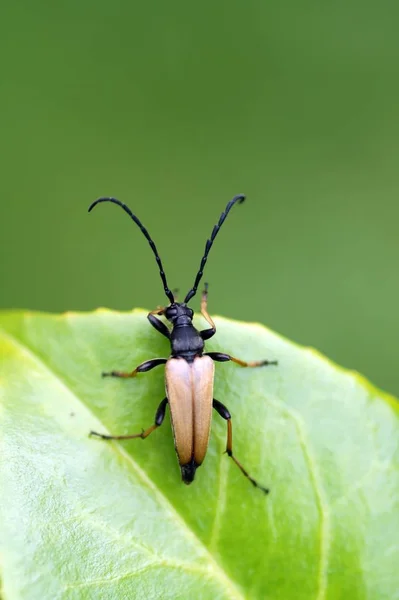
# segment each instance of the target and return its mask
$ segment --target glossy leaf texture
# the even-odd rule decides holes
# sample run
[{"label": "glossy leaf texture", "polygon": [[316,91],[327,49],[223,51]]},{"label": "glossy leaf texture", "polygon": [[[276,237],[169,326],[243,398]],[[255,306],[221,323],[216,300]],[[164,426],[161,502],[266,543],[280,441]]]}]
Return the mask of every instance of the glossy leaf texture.
[{"label": "glossy leaf texture", "polygon": [[169,356],[168,341],[150,327],[142,310],[122,314],[101,309],[91,314],[66,314],[2,313],[0,319],[0,533],[2,594],[5,600],[113,598],[318,600],[347,599],[392,600],[399,597],[399,405],[395,399],[381,392],[357,374],[339,368],[313,350],[297,346],[256,324],[247,324],[216,318],[218,334],[206,344],[208,350],[227,352],[242,359],[277,359],[280,365],[248,370],[228,362],[216,366],[215,397],[232,412],[235,454],[253,476],[272,490],[268,497],[251,486],[224,452],[226,439],[226,422],[214,414],[208,454],[191,487],[181,482],[168,415],[162,427],[145,440],[106,442],[88,437],[89,430],[122,434],[138,432],[152,424],[157,406],[164,397],[163,366],[130,380],[101,379],[102,370],[130,370],[147,358]]}]

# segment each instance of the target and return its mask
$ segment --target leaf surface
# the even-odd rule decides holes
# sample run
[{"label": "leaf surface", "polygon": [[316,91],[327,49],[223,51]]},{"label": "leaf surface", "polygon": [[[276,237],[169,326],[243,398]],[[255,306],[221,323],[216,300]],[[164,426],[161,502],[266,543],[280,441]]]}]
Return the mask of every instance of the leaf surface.
[{"label": "leaf surface", "polygon": [[298,347],[257,324],[243,324],[216,317],[217,335],[207,343],[207,350],[223,351],[243,359],[278,359],[278,367],[243,369],[230,363],[216,365],[215,397],[229,408],[232,415],[235,454],[253,476],[272,490],[269,496],[252,487],[225,453],[226,423],[215,413],[207,458],[190,487],[181,483],[168,416],[163,426],[144,441],[107,442],[87,437],[90,430],[123,434],[138,432],[152,424],[157,406],[164,396],[163,367],[129,380],[101,379],[102,370],[132,370],[138,363],[153,357],[168,357],[168,341],[150,328],[142,310],[127,314],[99,310],[91,314],[48,315],[33,313],[3,313],[0,317],[0,533],[2,593],[5,600],[113,598],[322,600],[339,598],[392,600],[399,597],[399,448],[399,405],[395,399],[376,389],[360,376],[339,368],[312,350]]}]

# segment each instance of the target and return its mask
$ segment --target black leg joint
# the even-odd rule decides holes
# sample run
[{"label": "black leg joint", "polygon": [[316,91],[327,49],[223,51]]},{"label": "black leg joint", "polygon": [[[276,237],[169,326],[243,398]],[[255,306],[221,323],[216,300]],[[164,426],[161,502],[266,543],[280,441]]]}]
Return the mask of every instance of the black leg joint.
[{"label": "black leg joint", "polygon": [[205,330],[200,331],[200,335],[201,337],[204,341],[210,339],[214,334],[215,336],[216,331],[214,328],[210,328]]},{"label": "black leg joint", "polygon": [[162,334],[169,339],[170,339],[170,332],[166,325],[151,313],[147,315],[147,317],[152,326],[158,331]]},{"label": "black leg joint", "polygon": [[137,372],[146,372],[162,364],[166,363],[167,359],[160,358],[158,359],[153,359],[146,361],[137,367]]},{"label": "black leg joint", "polygon": [[228,354],[217,352],[210,352],[208,353],[204,353],[208,356],[213,360],[219,362],[224,362],[229,361],[232,359],[231,358]]},{"label": "black leg joint", "polygon": [[168,399],[166,397],[160,404],[157,410],[155,417],[155,425],[159,427],[163,422],[165,415],[166,411],[166,407],[168,403]]},{"label": "black leg joint", "polygon": [[215,399],[213,399],[213,408],[217,411],[220,416],[226,420],[230,420],[231,419],[231,415],[228,409],[222,403]]}]

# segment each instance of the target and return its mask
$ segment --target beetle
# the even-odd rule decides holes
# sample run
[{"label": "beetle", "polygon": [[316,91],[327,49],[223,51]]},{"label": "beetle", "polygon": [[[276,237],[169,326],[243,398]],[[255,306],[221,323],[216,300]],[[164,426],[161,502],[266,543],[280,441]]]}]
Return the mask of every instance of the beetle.
[{"label": "beetle", "polygon": [[[210,327],[199,332],[193,325],[193,311],[187,304],[196,294],[210,250],[221,227],[233,206],[237,203],[241,204],[246,198],[241,193],[230,200],[206,243],[204,253],[192,287],[188,292],[183,302],[177,302],[173,293],[169,287],[158,250],[148,232],[141,222],[124,203],[114,197],[100,197],[89,206],[89,212],[100,203],[107,202],[114,203],[123,209],[140,229],[147,240],[155,256],[166,297],[170,300],[167,307],[159,307],[148,314],[147,318],[152,326],[169,340],[171,347],[171,354],[169,358],[157,358],[145,361],[130,372],[113,371],[102,373],[103,377],[133,378],[158,366],[165,364],[165,379],[166,395],[157,409],[153,425],[140,433],[127,435],[107,435],[93,431],[89,434],[107,440],[124,440],[136,438],[146,438],[163,423],[167,406],[169,403],[175,448],[181,471],[182,481],[187,484],[192,483],[195,477],[196,470],[204,460],[207,450],[211,424],[212,408],[227,422],[227,435],[226,452],[249,481],[256,487],[268,494],[268,489],[257,482],[248,472],[233,454],[231,415],[227,407],[213,397],[214,361],[221,362],[231,361],[243,367],[255,368],[270,365],[277,365],[277,361],[264,360],[248,362],[220,352],[204,352],[204,342],[216,334],[216,325],[208,313],[208,283],[204,284],[201,301],[201,313]],[[159,317],[164,316],[171,324],[170,330]]]}]

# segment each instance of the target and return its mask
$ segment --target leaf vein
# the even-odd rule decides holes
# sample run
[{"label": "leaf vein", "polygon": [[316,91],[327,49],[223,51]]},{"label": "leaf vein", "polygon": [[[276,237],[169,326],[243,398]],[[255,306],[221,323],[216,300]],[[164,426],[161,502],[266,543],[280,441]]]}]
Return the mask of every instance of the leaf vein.
[{"label": "leaf vein", "polygon": [[228,473],[230,464],[226,459],[225,453],[221,453],[219,464],[218,492],[216,498],[216,507],[217,507],[210,537],[209,548],[214,553],[217,549],[217,545],[220,534],[222,520],[226,507],[226,496]]},{"label": "leaf vein", "polygon": [[327,585],[327,575],[328,569],[331,538],[331,522],[330,509],[322,483],[322,480],[316,458],[311,449],[311,445],[306,430],[305,423],[301,415],[291,408],[274,399],[270,403],[293,420],[298,436],[303,455],[307,465],[311,481],[315,494],[320,521],[320,554],[318,574],[318,587],[316,596],[316,600],[322,600],[326,597]]},{"label": "leaf vein", "polygon": [[177,561],[173,561],[167,560],[156,561],[146,564],[132,572],[122,574],[114,577],[102,578],[68,584],[64,585],[64,591],[89,587],[108,585],[120,582],[128,579],[132,579],[152,569],[161,567],[172,568],[184,571],[191,574],[200,575],[209,579],[210,573],[208,569],[193,564]]},{"label": "leaf vein", "polygon": [[[179,526],[181,531],[188,541],[196,547],[199,553],[208,561],[210,569],[206,572],[212,573],[214,578],[218,581],[224,591],[228,594],[229,600],[246,600],[238,586],[227,574],[217,562],[210,551],[189,527],[168,499],[154,483],[147,474],[137,463],[129,453],[119,444],[113,442],[109,447],[122,456],[141,480],[152,493],[155,498],[159,503],[174,519]],[[45,362],[44,358],[35,354],[34,350],[10,333],[1,330],[0,335],[16,346],[20,352],[26,355],[32,360],[38,364],[52,376],[70,395],[83,404],[96,420],[99,420],[92,411],[73,391],[67,384],[63,377]]]}]

